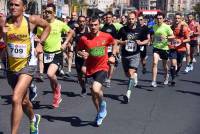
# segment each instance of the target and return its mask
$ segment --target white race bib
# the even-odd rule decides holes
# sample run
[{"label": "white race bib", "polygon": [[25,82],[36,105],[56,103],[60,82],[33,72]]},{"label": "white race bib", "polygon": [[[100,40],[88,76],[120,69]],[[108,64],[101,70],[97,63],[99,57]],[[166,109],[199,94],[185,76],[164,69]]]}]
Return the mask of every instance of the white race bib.
[{"label": "white race bib", "polygon": [[8,44],[8,53],[10,57],[19,58],[27,58],[28,57],[27,50],[27,45],[25,44]]},{"label": "white race bib", "polygon": [[44,63],[51,63],[53,61],[55,54],[53,53],[44,53]]},{"label": "white race bib", "polygon": [[154,41],[157,42],[161,42],[162,40],[160,36],[154,36]]},{"label": "white race bib", "polygon": [[177,47],[177,46],[181,45],[181,43],[174,39],[172,42],[173,45]]},{"label": "white race bib", "polygon": [[112,52],[112,46],[110,46],[112,45],[108,46],[108,52]]},{"label": "white race bib", "polygon": [[135,41],[128,41],[126,45],[125,46],[125,50],[129,52],[135,52],[137,49],[137,45]]}]

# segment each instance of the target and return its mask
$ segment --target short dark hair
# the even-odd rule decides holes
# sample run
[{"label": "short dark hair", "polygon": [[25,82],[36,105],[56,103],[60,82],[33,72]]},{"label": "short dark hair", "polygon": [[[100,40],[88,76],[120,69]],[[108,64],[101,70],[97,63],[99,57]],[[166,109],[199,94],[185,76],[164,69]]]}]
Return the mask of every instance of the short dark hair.
[{"label": "short dark hair", "polygon": [[27,0],[22,0],[23,5],[27,5]]},{"label": "short dark hair", "polygon": [[99,24],[100,22],[100,18],[96,16],[94,16],[90,18],[89,22],[92,21],[93,22],[98,20]]},{"label": "short dark hair", "polygon": [[109,10],[106,14],[107,15],[105,16],[110,15],[113,17],[113,13],[110,11]]},{"label": "short dark hair", "polygon": [[177,15],[182,16],[182,13],[180,12],[178,12],[174,15],[176,16]]},{"label": "short dark hair", "polygon": [[50,4],[47,4],[46,8],[51,7],[52,7],[54,12],[56,11],[56,6],[52,3],[48,3]]},{"label": "short dark hair", "polygon": [[81,17],[82,18],[86,19],[86,17],[82,15],[78,17],[78,19],[79,21]]},{"label": "short dark hair", "polygon": [[165,14],[162,12],[158,12],[155,16],[156,19],[158,16],[163,16],[161,17],[165,18]]}]

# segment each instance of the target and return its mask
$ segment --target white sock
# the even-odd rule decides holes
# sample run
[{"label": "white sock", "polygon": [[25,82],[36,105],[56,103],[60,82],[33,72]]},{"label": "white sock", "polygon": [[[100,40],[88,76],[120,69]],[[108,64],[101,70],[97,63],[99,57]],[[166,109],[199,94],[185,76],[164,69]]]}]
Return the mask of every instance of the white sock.
[{"label": "white sock", "polygon": [[32,120],[34,122],[36,122],[36,119],[35,114]]}]

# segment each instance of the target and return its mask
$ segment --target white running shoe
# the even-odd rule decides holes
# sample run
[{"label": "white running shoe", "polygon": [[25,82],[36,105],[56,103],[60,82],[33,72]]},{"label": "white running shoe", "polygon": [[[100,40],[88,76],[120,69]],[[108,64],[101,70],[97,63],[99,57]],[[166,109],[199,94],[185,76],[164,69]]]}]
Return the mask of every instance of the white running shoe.
[{"label": "white running shoe", "polygon": [[184,73],[188,73],[190,71],[190,67],[191,66],[187,65],[184,71],[186,72]]},{"label": "white running shoe", "polygon": [[157,87],[157,82],[156,81],[152,81],[151,86],[153,87]]},{"label": "white running shoe", "polygon": [[164,85],[168,85],[169,81],[169,74],[167,74],[165,80],[164,81]]}]

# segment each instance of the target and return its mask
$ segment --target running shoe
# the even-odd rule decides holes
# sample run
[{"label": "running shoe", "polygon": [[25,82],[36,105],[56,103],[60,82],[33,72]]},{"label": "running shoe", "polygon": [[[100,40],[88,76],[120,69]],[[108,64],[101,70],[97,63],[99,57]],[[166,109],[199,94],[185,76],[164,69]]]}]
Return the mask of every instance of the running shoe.
[{"label": "running shoe", "polygon": [[35,114],[36,121],[34,122],[35,121],[31,121],[30,126],[30,134],[39,134],[39,125],[41,118],[42,117],[38,114]]},{"label": "running shoe", "polygon": [[184,71],[186,72],[184,73],[188,73],[190,71],[190,67],[191,66],[187,65]]},{"label": "running shoe", "polygon": [[157,82],[156,81],[152,81],[151,86],[153,87],[157,87]]},{"label": "running shoe", "polygon": [[169,81],[169,74],[167,74],[165,80],[164,81],[164,85],[168,85]]},{"label": "running shoe", "polygon": [[62,102],[61,93],[61,85],[59,84],[55,90],[54,92],[53,103],[54,104],[52,104],[54,108],[58,108],[60,103]]},{"label": "running shoe", "polygon": [[123,96],[124,102],[125,103],[129,103],[131,96],[131,90],[127,90],[127,91],[126,95]]},{"label": "running shoe", "polygon": [[107,114],[106,103],[105,101],[102,101],[100,105],[100,110],[97,115],[96,120],[96,125],[99,126],[101,125],[103,121]]},{"label": "running shoe", "polygon": [[83,97],[85,97],[87,93],[86,94],[86,89],[82,89],[81,94],[80,96]]},{"label": "running shoe", "polygon": [[192,71],[193,71],[194,68],[192,62],[189,66],[189,70]]}]

